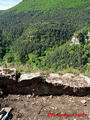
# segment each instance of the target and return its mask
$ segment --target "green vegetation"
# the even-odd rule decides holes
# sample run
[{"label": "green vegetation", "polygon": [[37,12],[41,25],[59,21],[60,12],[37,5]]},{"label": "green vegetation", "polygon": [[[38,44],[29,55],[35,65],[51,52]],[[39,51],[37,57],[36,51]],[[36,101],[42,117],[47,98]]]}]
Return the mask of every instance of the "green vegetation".
[{"label": "green vegetation", "polygon": [[22,2],[18,5],[7,11],[17,10],[15,11],[19,12],[23,12],[21,11],[26,12],[33,11],[34,9],[34,11],[38,10],[39,11],[43,11],[56,10],[58,7],[59,11],[61,9],[71,9],[75,8],[86,9],[90,10],[90,0],[67,0],[69,1],[65,0],[47,0],[49,1],[43,0],[23,0],[23,2]]},{"label": "green vegetation", "polygon": [[[43,0],[23,0],[20,4],[6,11],[1,11],[0,18],[0,63],[6,66],[11,65],[15,67],[21,71],[25,70],[25,72],[38,71],[36,70],[47,71],[59,72],[60,70],[64,72],[70,72],[79,73],[81,72],[89,76],[90,72],[90,47],[89,42],[84,39],[88,39],[87,36],[87,32],[90,31],[90,17],[89,13],[90,7],[90,0],[68,0],[70,1],[64,0],[47,0],[49,1]],[[74,33],[78,33],[78,37],[79,39],[80,45],[70,45],[71,39]]]}]

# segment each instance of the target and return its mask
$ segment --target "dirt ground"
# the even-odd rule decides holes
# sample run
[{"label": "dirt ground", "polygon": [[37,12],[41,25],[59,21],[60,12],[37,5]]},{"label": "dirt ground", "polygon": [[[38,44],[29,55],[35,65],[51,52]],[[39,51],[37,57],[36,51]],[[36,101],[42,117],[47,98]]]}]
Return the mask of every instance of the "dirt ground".
[{"label": "dirt ground", "polygon": [[[86,97],[80,97],[64,95],[60,96],[36,96],[36,97],[29,95],[9,95],[2,98],[0,98],[0,106],[1,108],[6,107],[12,107],[13,109],[11,113],[12,113],[12,120],[90,120],[90,97],[84,96]],[[85,100],[85,103],[82,103],[82,100]],[[66,118],[65,116],[65,112],[67,116]],[[58,114],[58,116],[54,116],[57,114]],[[80,115],[82,116],[77,116]]]}]

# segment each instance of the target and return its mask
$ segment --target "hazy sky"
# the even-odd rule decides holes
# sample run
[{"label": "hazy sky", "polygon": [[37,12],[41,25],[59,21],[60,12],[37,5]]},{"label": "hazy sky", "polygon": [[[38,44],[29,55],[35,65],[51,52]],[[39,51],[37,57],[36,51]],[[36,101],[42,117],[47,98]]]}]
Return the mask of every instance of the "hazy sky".
[{"label": "hazy sky", "polygon": [[0,10],[4,10],[10,8],[14,6],[23,0],[0,0]]}]

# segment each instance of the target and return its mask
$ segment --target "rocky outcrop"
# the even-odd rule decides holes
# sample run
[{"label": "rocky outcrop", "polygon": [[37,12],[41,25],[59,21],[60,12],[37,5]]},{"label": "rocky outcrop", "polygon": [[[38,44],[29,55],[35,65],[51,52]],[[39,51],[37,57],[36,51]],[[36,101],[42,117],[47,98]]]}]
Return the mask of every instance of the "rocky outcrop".
[{"label": "rocky outcrop", "polygon": [[60,95],[64,94],[76,96],[81,96],[90,95],[90,78],[86,76],[82,75],[76,75],[68,73],[67,73],[63,75],[52,73],[32,73],[28,74],[22,74],[18,80],[9,79],[9,77],[7,80],[6,76],[2,78],[1,76],[0,79],[0,83],[4,83],[2,84],[2,88],[4,84],[5,89],[4,90],[8,92],[6,93],[15,94],[26,94],[43,95]]},{"label": "rocky outcrop", "polygon": [[23,80],[27,80],[32,79],[36,77],[39,77],[40,75],[39,71],[38,73],[34,73],[22,74],[19,79],[19,82]]},{"label": "rocky outcrop", "polygon": [[10,79],[16,80],[16,69],[14,68],[0,68],[0,77],[8,77]]},{"label": "rocky outcrop", "polygon": [[0,68],[0,87],[4,89],[6,89],[8,85],[12,86],[17,83],[16,74],[16,69],[12,68]]}]

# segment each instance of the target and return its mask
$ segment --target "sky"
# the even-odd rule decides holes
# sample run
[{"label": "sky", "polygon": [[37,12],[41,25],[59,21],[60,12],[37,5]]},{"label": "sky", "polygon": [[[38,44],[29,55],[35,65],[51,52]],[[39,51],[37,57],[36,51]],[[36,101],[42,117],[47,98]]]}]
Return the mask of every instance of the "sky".
[{"label": "sky", "polygon": [[5,10],[10,8],[14,6],[23,0],[0,0],[0,10]]}]

